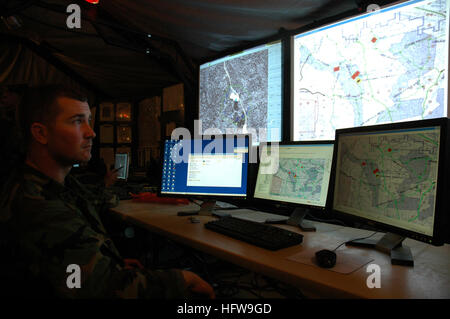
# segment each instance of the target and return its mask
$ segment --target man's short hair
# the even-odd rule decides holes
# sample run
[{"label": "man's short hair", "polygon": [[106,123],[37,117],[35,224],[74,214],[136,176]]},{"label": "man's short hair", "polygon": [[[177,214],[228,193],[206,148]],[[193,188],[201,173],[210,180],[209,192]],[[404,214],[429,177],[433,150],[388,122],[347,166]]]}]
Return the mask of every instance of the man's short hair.
[{"label": "man's short hair", "polygon": [[17,120],[21,135],[24,148],[28,146],[31,140],[31,135],[30,128],[33,122],[39,122],[48,125],[52,123],[60,112],[56,101],[58,98],[63,97],[69,98],[84,102],[88,101],[87,96],[80,92],[74,89],[58,85],[47,85],[28,88],[21,100],[21,102],[17,111]]}]

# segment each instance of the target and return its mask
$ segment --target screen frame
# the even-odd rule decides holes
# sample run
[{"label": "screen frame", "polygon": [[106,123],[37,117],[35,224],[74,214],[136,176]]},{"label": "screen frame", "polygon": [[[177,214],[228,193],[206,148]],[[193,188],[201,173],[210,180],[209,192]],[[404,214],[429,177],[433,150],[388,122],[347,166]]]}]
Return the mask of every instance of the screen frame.
[{"label": "screen frame", "polygon": [[[162,193],[162,172],[164,165],[164,158],[165,142],[172,139],[166,139],[162,141],[160,156],[160,163],[161,163],[159,179],[159,185],[158,189],[157,196],[161,197],[180,198],[188,198],[204,200],[245,200],[249,197],[250,189],[249,184],[251,180],[250,175],[250,163],[252,148],[250,147],[251,141],[251,134],[213,134],[207,135],[195,136],[189,140],[201,139],[201,140],[205,139],[212,140],[219,136],[223,138],[231,137],[236,138],[243,138],[247,139],[248,149],[247,172],[246,183],[247,187],[245,196],[241,196],[233,194],[229,195],[220,194],[190,194],[168,193]],[[176,139],[179,140],[184,140],[182,139]]]},{"label": "screen frame", "polygon": [[[282,212],[286,209],[293,209],[297,207],[305,208],[323,211],[327,211],[330,206],[330,201],[329,194],[331,182],[331,178],[332,172],[330,174],[329,186],[327,192],[327,198],[324,207],[320,206],[307,204],[303,204],[272,199],[266,199],[255,197],[256,183],[260,164],[260,160],[261,148],[265,146],[271,146],[277,144],[280,146],[303,145],[318,145],[333,144],[333,150],[332,159],[334,158],[335,146],[334,148],[335,142],[334,140],[320,140],[316,141],[288,141],[277,143],[270,142],[265,143],[261,143],[258,147],[258,164],[256,168],[255,180],[252,195],[252,200],[257,206],[262,205],[265,207],[268,206],[273,206],[277,208],[285,208],[280,211],[276,212],[282,215],[291,214],[293,211]],[[331,170],[333,166],[333,162],[331,162]]]},{"label": "screen frame", "polygon": [[[440,118],[413,121],[393,123],[340,129],[336,129],[335,142],[329,190],[330,210],[334,218],[352,223],[358,223],[384,231],[389,232],[437,246],[441,245],[448,240],[446,237],[446,232],[449,225],[449,219],[445,214],[450,207],[446,198],[449,187],[449,182],[445,177],[449,175],[449,168],[450,140],[449,131],[450,119],[446,117]],[[392,225],[355,215],[351,213],[340,210],[334,208],[334,196],[336,188],[336,175],[337,161],[339,150],[339,142],[340,136],[344,134],[361,133],[384,131],[394,131],[399,130],[431,127],[440,126],[440,134],[439,163],[438,167],[434,224],[432,236],[427,235]]]}]

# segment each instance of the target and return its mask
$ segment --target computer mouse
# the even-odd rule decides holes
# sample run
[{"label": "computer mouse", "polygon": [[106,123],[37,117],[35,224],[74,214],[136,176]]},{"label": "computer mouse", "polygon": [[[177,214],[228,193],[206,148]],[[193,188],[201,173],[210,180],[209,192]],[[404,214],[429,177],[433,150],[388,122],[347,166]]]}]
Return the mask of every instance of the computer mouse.
[{"label": "computer mouse", "polygon": [[336,253],[333,251],[325,249],[318,251],[315,253],[316,261],[319,266],[323,268],[331,268],[335,266],[336,262]]}]

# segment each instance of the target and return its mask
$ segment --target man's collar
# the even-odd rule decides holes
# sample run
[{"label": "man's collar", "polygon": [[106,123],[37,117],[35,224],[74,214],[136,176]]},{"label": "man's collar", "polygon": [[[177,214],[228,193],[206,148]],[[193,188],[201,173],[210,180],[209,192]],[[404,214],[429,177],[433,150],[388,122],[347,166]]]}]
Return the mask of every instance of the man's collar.
[{"label": "man's collar", "polygon": [[[36,183],[43,186],[49,187],[53,190],[59,192],[67,191],[67,188],[62,184],[56,181],[37,169],[25,163],[24,166],[24,175],[26,176],[29,174],[31,174],[30,178],[25,177],[27,178],[25,179],[31,179]],[[65,180],[66,182],[67,178],[67,176]]]}]

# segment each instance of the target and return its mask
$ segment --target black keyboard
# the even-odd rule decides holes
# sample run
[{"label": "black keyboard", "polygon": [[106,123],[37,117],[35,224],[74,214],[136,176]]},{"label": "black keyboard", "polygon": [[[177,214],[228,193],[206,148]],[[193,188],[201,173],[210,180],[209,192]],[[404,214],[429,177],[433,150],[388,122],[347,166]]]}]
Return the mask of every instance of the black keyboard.
[{"label": "black keyboard", "polygon": [[224,217],[217,220],[207,222],[204,226],[208,229],[260,247],[272,250],[276,250],[296,245],[302,243],[303,235],[271,225],[230,217]]}]

